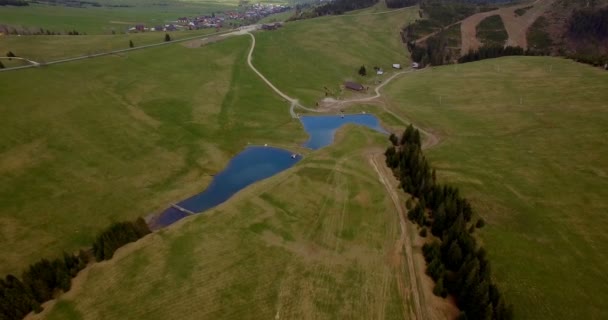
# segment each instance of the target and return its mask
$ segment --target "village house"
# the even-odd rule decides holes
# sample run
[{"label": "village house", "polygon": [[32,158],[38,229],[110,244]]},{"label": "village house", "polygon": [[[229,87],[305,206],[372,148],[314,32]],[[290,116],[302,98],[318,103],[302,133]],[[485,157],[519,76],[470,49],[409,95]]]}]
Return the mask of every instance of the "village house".
[{"label": "village house", "polygon": [[344,83],[344,87],[351,90],[358,91],[363,91],[365,90],[364,86],[358,83],[348,81]]},{"label": "village house", "polygon": [[277,23],[269,24],[263,24],[262,27],[263,30],[275,30],[283,26],[282,25],[280,22],[275,22]]}]

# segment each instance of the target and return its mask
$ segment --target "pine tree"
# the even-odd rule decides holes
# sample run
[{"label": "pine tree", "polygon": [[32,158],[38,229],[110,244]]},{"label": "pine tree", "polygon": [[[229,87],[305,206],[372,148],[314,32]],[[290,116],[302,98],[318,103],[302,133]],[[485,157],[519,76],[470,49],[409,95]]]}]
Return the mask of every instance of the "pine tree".
[{"label": "pine tree", "polygon": [[362,65],[359,70],[358,72],[360,74],[358,75],[365,76],[367,75],[367,72],[365,66]]},{"label": "pine tree", "polygon": [[5,67],[1,61],[0,62],[0,69],[4,69]]},{"label": "pine tree", "polygon": [[393,145],[393,146],[397,146],[399,141],[398,137],[393,133],[391,133],[391,136],[390,134],[389,139]]},{"label": "pine tree", "polygon": [[169,34],[167,32],[165,35],[164,41],[167,42],[171,41],[171,38]]},{"label": "pine tree", "polygon": [[129,40],[129,47],[132,48],[134,47],[133,41],[131,40]]},{"label": "pine tree", "polygon": [[452,270],[455,270],[460,267],[460,266],[462,262],[462,252],[460,246],[459,246],[457,241],[453,241],[450,246],[448,251],[447,264],[448,268]]}]

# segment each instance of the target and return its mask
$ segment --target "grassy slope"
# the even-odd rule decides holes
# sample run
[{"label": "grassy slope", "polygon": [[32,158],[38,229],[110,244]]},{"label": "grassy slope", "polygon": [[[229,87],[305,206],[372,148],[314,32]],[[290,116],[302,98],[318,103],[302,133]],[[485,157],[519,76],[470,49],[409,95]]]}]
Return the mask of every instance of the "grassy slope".
[{"label": "grassy slope", "polygon": [[[142,33],[107,35],[65,36],[26,36],[18,37],[12,36],[3,38],[0,42],[0,54],[4,55],[6,52],[10,51],[21,57],[27,58],[40,63],[62,59],[129,48],[129,40],[133,41],[135,47],[139,46],[163,42],[165,36],[165,32],[148,32]],[[202,36],[215,33],[215,29],[205,29],[196,31],[186,31],[168,32],[173,40],[176,40],[200,35]]]},{"label": "grassy slope", "polygon": [[95,265],[77,282],[76,289],[65,295],[45,318],[52,319],[164,319],[188,318],[229,319],[270,319],[278,315],[282,318],[349,319],[403,319],[407,314],[396,283],[395,272],[403,272],[405,266],[394,265],[391,252],[399,234],[398,220],[393,207],[366,156],[367,147],[384,144],[386,137],[363,128],[351,128],[342,131],[337,145],[315,152],[291,169],[243,191],[232,200],[208,213],[190,218],[120,250],[112,261]]},{"label": "grassy slope", "polygon": [[250,43],[249,37],[239,37],[198,49],[189,49],[176,45],[135,52],[123,57],[107,57],[45,68],[0,74],[0,81],[9,85],[0,86],[0,112],[6,120],[0,131],[0,164],[0,274],[17,271],[40,257],[51,256],[89,244],[94,234],[112,221],[128,219],[162,209],[169,203],[200,191],[211,180],[209,175],[220,171],[231,156],[238,152],[249,142],[273,142],[293,145],[306,138],[299,123],[290,118],[285,104],[273,95],[244,63]]},{"label": "grassy slope", "polygon": [[[392,63],[408,64],[409,58],[400,40],[399,31],[402,26],[416,17],[417,12],[414,8],[394,13],[353,17],[344,16],[319,18],[288,23],[284,28],[276,31],[259,33],[256,37],[259,47],[254,54],[254,63],[258,69],[266,75],[269,80],[277,84],[279,88],[291,96],[299,98],[304,104],[314,106],[315,102],[324,97],[324,86],[336,93],[343,81],[351,79],[371,85],[376,77],[370,76],[362,78],[356,74],[361,65],[366,65],[369,73],[373,73],[373,65],[389,70]],[[375,8],[360,13],[374,12]]]},{"label": "grassy slope", "polygon": [[404,78],[390,85],[386,93],[393,98],[395,108],[422,126],[439,130],[444,139],[443,144],[427,153],[442,180],[458,185],[489,224],[482,232],[483,241],[489,251],[495,275],[506,295],[516,307],[516,317],[523,319],[599,319],[607,313],[605,302],[608,298],[608,279],[605,272],[608,268],[608,238],[605,231],[608,205],[608,151],[606,147],[608,115],[607,73],[567,60],[546,58],[520,57],[491,60],[454,67],[447,66]]}]

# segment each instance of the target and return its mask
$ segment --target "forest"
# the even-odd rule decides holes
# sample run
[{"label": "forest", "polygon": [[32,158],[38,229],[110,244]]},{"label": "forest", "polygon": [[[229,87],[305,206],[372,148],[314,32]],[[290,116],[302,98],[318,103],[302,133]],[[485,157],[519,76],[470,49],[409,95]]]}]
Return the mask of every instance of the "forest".
[{"label": "forest", "polygon": [[339,15],[349,11],[361,9],[373,6],[379,1],[377,0],[335,0],[335,1],[324,3],[326,4],[316,7],[314,10],[317,16],[332,15]]},{"label": "forest", "polygon": [[[469,201],[460,195],[458,188],[438,183],[435,170],[431,168],[422,151],[420,132],[410,124],[400,139],[393,134],[390,138],[392,144],[385,152],[387,166],[391,168],[400,181],[400,187],[413,197],[406,204],[408,210],[408,219],[417,224],[421,228],[420,235],[428,238],[422,250],[427,264],[427,274],[435,281],[434,294],[446,298],[448,294],[452,294],[461,312],[458,319],[513,319],[513,307],[509,305],[492,279],[490,264],[486,250],[478,244],[473,234],[477,228],[483,227],[485,223],[482,218],[474,219],[475,214]],[[427,237],[427,228],[430,228],[431,235]]]},{"label": "forest", "polygon": [[389,8],[393,9],[397,8],[401,8],[409,6],[413,6],[419,4],[420,0],[385,0],[386,6]]},{"label": "forest", "polygon": [[[0,320],[16,320],[23,319],[30,311],[38,312],[42,311],[41,304],[55,298],[62,292],[67,292],[71,287],[71,279],[75,277],[80,270],[84,269],[91,259],[91,252],[82,250],[77,254],[63,253],[62,257],[50,260],[44,258],[29,266],[23,273],[21,279],[9,274],[4,279],[0,279]],[[116,250],[128,243],[136,241],[150,232],[149,228],[144,220],[140,218],[132,222],[122,222],[113,224],[95,238],[92,253],[97,261],[110,259]]]},{"label": "forest", "polygon": [[30,4],[26,1],[22,0],[0,0],[0,6],[27,6]]},{"label": "forest", "polygon": [[575,11],[570,19],[568,26],[568,36],[572,38],[584,38],[597,41],[604,41],[608,40],[608,7],[600,10],[579,10]]}]

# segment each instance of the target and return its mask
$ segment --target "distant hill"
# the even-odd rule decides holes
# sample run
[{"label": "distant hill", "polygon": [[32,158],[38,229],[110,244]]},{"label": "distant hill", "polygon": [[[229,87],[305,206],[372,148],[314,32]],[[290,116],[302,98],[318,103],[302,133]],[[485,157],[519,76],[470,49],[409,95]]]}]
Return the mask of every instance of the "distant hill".
[{"label": "distant hill", "polygon": [[[420,19],[404,28],[402,37],[412,55],[412,59],[423,64],[437,65],[456,62],[460,57],[469,56],[463,61],[469,61],[499,56],[504,52],[514,52],[530,55],[550,55],[570,57],[578,61],[604,67],[608,62],[608,0],[544,0],[511,2],[513,1],[447,0],[420,0]],[[521,49],[504,51],[500,48],[507,46]]]},{"label": "distant hill", "polygon": [[608,0],[557,0],[530,28],[527,35],[530,47],[540,50],[544,50],[553,55],[562,55],[571,57],[580,61],[596,65],[602,65],[608,62]]}]

